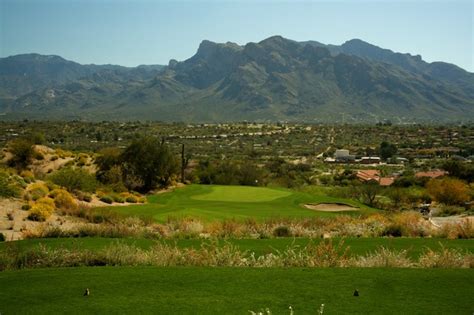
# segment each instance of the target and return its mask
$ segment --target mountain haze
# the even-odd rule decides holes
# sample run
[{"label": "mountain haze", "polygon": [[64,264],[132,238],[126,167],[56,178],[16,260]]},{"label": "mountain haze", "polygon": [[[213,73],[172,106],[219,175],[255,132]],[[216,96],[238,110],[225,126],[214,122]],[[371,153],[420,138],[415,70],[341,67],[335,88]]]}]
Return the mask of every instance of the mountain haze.
[{"label": "mountain haze", "polygon": [[427,63],[419,56],[398,53],[355,39],[340,45],[325,45],[315,41],[299,42],[274,36],[257,43],[249,43],[243,46],[228,42],[220,44],[205,40],[200,45],[195,55],[182,62],[171,60],[167,66],[141,66],[134,68],[111,66],[81,65],[56,56],[22,55],[0,59],[0,96],[3,100],[4,118],[77,119],[108,119],[121,120],[140,119],[170,121],[201,121],[214,122],[248,120],[257,121],[350,122],[371,122],[389,119],[395,122],[435,122],[466,121],[474,119],[474,75],[454,65],[440,62]]}]

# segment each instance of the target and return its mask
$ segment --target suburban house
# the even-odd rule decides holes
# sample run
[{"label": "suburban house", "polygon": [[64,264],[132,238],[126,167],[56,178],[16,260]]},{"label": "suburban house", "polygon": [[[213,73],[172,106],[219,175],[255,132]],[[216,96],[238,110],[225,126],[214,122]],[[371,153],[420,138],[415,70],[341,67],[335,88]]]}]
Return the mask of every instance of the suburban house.
[{"label": "suburban house", "polygon": [[381,186],[388,186],[392,185],[395,180],[395,177],[382,177],[380,176],[380,172],[377,170],[372,170],[374,169],[370,170],[361,170],[357,171],[357,175],[356,173],[357,178],[363,182],[375,181],[376,182]]}]

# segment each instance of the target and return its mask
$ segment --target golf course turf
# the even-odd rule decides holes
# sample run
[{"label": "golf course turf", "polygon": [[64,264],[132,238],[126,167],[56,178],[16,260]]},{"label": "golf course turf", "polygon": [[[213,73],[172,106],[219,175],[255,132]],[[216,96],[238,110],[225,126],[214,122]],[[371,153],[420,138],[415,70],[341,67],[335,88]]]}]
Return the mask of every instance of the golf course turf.
[{"label": "golf course turf", "polygon": [[[289,304],[295,309],[295,314],[315,314],[321,303],[325,304],[324,314],[472,314],[474,307],[472,296],[474,289],[474,269],[432,269],[338,268],[312,269],[294,268],[190,268],[184,267],[164,268],[142,267],[83,267],[58,269],[35,269],[0,272],[0,313],[5,314],[55,314],[88,313],[103,314],[107,313],[128,314],[148,313],[165,314],[248,314],[248,310],[258,310],[268,307],[275,314],[288,314]],[[84,288],[90,288],[90,296],[83,297]],[[355,289],[361,293],[359,297],[352,296]]]},{"label": "golf course turf", "polygon": [[244,220],[249,219],[262,220],[276,218],[285,218],[326,217],[337,215],[336,213],[311,210],[303,207],[304,204],[330,203],[345,204],[359,208],[360,211],[337,212],[351,215],[377,211],[352,200],[312,194],[277,188],[238,186],[194,185],[190,185],[173,191],[150,196],[147,204],[118,207],[103,207],[104,210],[113,211],[121,214],[153,217],[156,222],[164,222],[171,218],[195,217],[205,221],[228,219]]}]

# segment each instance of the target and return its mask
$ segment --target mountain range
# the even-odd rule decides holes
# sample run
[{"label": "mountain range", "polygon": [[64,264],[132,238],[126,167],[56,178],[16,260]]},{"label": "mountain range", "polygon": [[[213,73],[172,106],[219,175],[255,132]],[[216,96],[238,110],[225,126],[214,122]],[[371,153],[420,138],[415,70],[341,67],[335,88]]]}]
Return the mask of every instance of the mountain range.
[{"label": "mountain range", "polygon": [[426,63],[419,55],[402,54],[375,46],[358,39],[350,40],[341,45],[327,45],[314,41],[297,42],[277,35],[256,43],[249,43],[243,46],[232,43],[216,43],[205,40],[201,43],[195,55],[184,61],[171,60],[167,66],[155,65],[144,65],[136,67],[125,67],[113,65],[83,65],[55,56],[28,54],[0,58],[0,119],[23,119],[144,120],[202,122],[255,121],[334,122],[358,123],[390,120],[396,123],[427,122],[464,122],[474,120],[474,75],[452,64],[441,62]]}]

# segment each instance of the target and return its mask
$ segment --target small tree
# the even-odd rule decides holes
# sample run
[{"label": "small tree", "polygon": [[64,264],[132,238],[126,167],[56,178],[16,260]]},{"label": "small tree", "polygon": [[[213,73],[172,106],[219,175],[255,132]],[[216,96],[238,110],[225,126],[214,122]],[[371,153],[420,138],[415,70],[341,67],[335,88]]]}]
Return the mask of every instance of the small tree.
[{"label": "small tree", "polygon": [[[154,138],[148,137],[143,137],[136,140],[130,144],[120,156],[123,174],[127,185],[131,188],[147,192],[155,188],[160,185],[164,186],[168,185],[172,176],[178,173],[179,166],[176,158],[165,143],[161,142]],[[133,188],[131,183],[133,183]]]},{"label": "small tree", "polygon": [[77,190],[82,191],[88,192],[92,192],[96,189],[97,183],[95,177],[91,174],[85,170],[78,168],[63,168],[51,174],[48,178],[53,183],[63,187],[72,192]]},{"label": "small tree", "polygon": [[365,204],[366,204],[370,206],[374,206],[375,204],[375,200],[377,195],[380,191],[380,187],[378,183],[374,181],[370,181],[361,185],[357,186],[357,192],[359,200]]},{"label": "small tree", "polygon": [[427,190],[433,199],[440,203],[443,203],[447,205],[462,205],[470,199],[469,192],[469,186],[462,181],[458,179],[452,178],[443,178],[439,179],[433,179],[428,182],[427,186]]},{"label": "small tree", "polygon": [[383,160],[386,160],[390,158],[396,154],[398,150],[396,146],[393,144],[383,141],[380,145],[379,151],[380,155]]},{"label": "small tree", "polygon": [[33,144],[30,140],[22,138],[9,142],[8,146],[9,150],[12,155],[12,157],[8,162],[9,165],[18,169],[19,170],[25,169],[31,162],[33,158],[35,152]]}]

